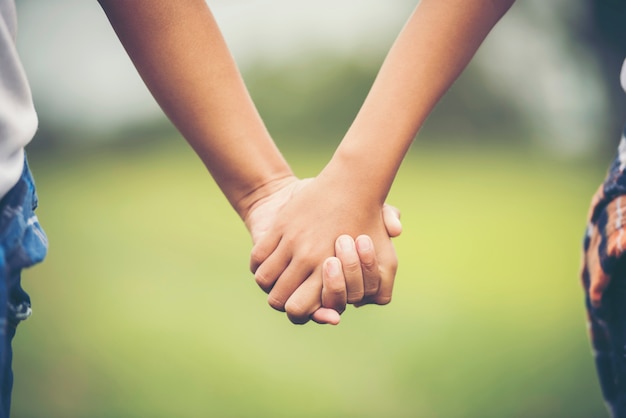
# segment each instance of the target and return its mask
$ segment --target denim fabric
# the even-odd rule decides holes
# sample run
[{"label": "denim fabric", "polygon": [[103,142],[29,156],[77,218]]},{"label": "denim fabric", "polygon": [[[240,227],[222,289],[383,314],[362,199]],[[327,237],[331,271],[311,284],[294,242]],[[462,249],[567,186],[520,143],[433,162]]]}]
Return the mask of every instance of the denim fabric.
[{"label": "denim fabric", "polygon": [[21,286],[21,271],[25,268],[33,265],[43,260],[47,252],[47,239],[34,213],[37,203],[35,186],[26,160],[20,181],[0,200],[0,362],[0,418],[9,418],[11,392],[13,384],[13,375],[11,366],[12,358],[11,342],[15,334],[17,325],[31,314],[30,298]]}]

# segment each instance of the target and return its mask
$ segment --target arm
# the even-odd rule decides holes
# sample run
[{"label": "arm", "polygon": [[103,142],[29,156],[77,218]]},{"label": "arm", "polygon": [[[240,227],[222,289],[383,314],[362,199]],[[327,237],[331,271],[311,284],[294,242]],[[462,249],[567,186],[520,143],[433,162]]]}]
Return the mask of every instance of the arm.
[{"label": "arm", "polygon": [[334,177],[343,178],[346,183],[361,184],[360,196],[370,195],[379,205],[384,201],[399,167],[410,145],[421,126],[438,101],[465,68],[489,32],[512,4],[514,0],[422,0],[392,47],[361,109],[325,171]]},{"label": "arm", "polygon": [[[383,231],[380,210],[402,161],[419,128],[440,98],[463,70],[491,29],[512,5],[513,0],[422,0],[412,15],[389,52],[372,87],[357,116],[331,160],[321,173],[284,207],[274,228],[253,250],[251,265],[258,283],[270,291],[270,303],[278,309],[285,309],[294,322],[302,322],[319,303],[295,287],[303,282],[309,288],[321,287],[322,280],[318,265],[334,251],[325,244],[330,236],[367,234],[372,238],[384,277],[395,277],[395,254]],[[387,280],[373,293],[364,292],[367,301],[380,304],[389,303],[394,280]]]},{"label": "arm", "polygon": [[[289,200],[289,191],[300,184],[279,152],[266,129],[248,93],[241,76],[212,15],[204,0],[171,1],[167,0],[100,0],[101,5],[142,78],[161,107],[200,157],[237,213],[244,219],[254,241],[259,239],[267,225],[271,223],[276,215],[276,210]],[[338,314],[328,309],[319,309],[313,318],[320,323],[338,323]],[[400,233],[398,221],[391,214],[388,223],[397,225],[389,234],[396,235]],[[342,311],[341,301],[336,298],[325,306]],[[375,259],[375,253],[364,253],[364,261]],[[368,275],[368,281],[378,281],[381,277]],[[253,205],[257,209],[254,216],[250,215]],[[344,280],[334,275],[335,282]],[[328,243],[334,242],[336,235]]]},{"label": "arm", "polygon": [[241,76],[205,0],[172,1],[168,0],[99,0],[101,5],[142,78],[161,107],[199,156],[239,215],[245,218],[251,204],[261,195],[267,195],[296,178],[279,152],[266,129],[248,93]]}]

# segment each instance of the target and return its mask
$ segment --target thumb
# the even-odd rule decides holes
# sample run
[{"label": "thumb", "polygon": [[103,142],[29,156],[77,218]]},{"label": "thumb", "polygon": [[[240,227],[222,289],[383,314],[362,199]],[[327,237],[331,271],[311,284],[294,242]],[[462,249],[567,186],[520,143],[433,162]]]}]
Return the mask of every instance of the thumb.
[{"label": "thumb", "polygon": [[399,236],[402,231],[402,225],[400,219],[401,214],[399,209],[393,206],[384,203],[382,210],[383,219],[388,235],[393,238]]}]

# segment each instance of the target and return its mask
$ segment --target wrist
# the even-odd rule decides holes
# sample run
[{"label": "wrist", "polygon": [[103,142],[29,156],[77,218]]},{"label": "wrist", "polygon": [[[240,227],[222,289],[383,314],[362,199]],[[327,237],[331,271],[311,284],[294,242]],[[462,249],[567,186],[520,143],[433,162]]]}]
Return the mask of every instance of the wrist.
[{"label": "wrist", "polygon": [[330,161],[320,174],[320,177],[327,177],[333,185],[333,187],[343,187],[346,193],[355,194],[368,201],[367,203],[382,206],[387,196],[393,178],[388,179],[388,173],[379,166],[372,158],[357,147],[352,147],[344,142],[339,147]]},{"label": "wrist", "polygon": [[298,180],[292,172],[289,170],[277,174],[252,187],[247,191],[243,193],[241,197],[232,203],[235,210],[239,215],[241,219],[246,220],[251,210],[261,201],[281,189]]}]

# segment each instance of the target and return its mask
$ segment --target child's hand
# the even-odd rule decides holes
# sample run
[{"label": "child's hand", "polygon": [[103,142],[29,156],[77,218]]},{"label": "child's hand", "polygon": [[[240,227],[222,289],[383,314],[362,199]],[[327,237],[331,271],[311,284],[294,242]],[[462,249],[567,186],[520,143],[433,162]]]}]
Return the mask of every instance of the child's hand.
[{"label": "child's hand", "polygon": [[[358,236],[355,242],[349,235],[341,235],[335,243],[336,257],[330,257],[325,260],[322,269],[322,278],[321,301],[322,307],[313,313],[311,319],[319,323],[329,323],[333,319],[339,320],[339,314],[343,313],[349,298],[348,293],[349,288],[358,295],[371,294],[376,294],[381,285],[381,274],[371,238],[366,235]],[[301,304],[314,305],[320,301],[317,296],[320,292],[319,287],[311,283],[306,286],[303,284],[292,296],[293,301],[302,300]],[[401,231],[401,226],[399,222],[399,212],[390,206],[384,206],[383,213],[389,216],[390,224],[398,227],[397,231],[392,231],[389,236],[397,236]],[[364,298],[360,301],[355,303],[356,307],[372,302],[369,298]],[[354,299],[356,295],[352,294],[349,299]]]},{"label": "child's hand", "polygon": [[[359,239],[360,245],[365,252],[370,251],[378,261],[371,276],[380,277],[378,281],[373,280],[367,275],[358,281],[353,278],[359,276],[358,271],[349,270],[354,263],[348,263],[342,270],[346,278],[346,302],[386,304],[390,301],[397,264],[397,258],[382,218],[393,219],[390,223],[391,235],[399,233],[400,225],[392,209],[387,209],[384,216],[381,205],[369,201],[369,196],[358,196],[352,187],[343,187],[328,176],[290,184],[281,190],[282,200],[275,196],[271,197],[277,209],[274,224],[259,222],[256,211],[273,204],[262,200],[251,211],[246,220],[255,241],[251,259],[251,268],[260,287],[269,293],[268,303],[276,309],[286,311],[292,323],[305,323],[321,305],[322,277],[322,263],[336,252],[333,243],[337,237],[345,234],[351,236],[365,233],[373,239]],[[348,246],[337,245],[338,255],[343,251],[354,254],[354,250],[347,241]],[[252,226],[259,225],[258,229]]]}]

